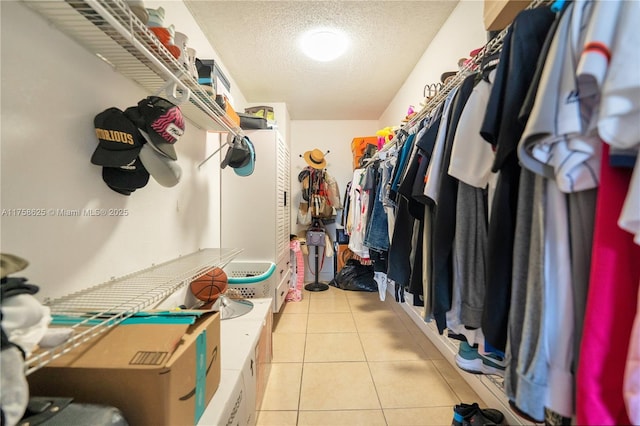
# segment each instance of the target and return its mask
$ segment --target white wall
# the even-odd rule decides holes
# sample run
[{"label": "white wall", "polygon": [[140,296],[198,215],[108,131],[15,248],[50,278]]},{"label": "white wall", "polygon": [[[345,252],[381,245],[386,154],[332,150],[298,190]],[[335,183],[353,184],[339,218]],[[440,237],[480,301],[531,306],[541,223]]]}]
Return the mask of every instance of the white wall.
[{"label": "white wall", "polygon": [[[317,148],[324,152],[331,151],[326,155],[327,165],[326,170],[335,178],[343,195],[347,184],[351,180],[353,159],[351,149],[351,140],[356,137],[374,135],[379,128],[379,123],[375,120],[349,121],[345,120],[337,121],[301,120],[292,120],[291,125],[291,151],[292,219],[291,228],[293,233],[297,234],[304,233],[305,227],[296,225],[297,207],[301,197],[301,186],[298,180],[298,175],[308,165],[301,156],[305,152]],[[330,281],[333,277],[333,258],[326,260],[320,276],[321,281]],[[332,237],[336,234],[334,225],[327,227]],[[312,281],[314,278],[306,268],[306,281]],[[314,268],[312,259],[310,267]]]},{"label": "white wall", "polygon": [[[151,179],[147,186],[127,197],[111,191],[101,180],[101,168],[90,163],[90,158],[97,143],[93,125],[93,116],[112,105],[122,109],[135,104],[148,94],[45,21],[22,2],[3,2],[1,20],[2,57],[1,140],[1,232],[0,247],[2,252],[13,253],[27,259],[31,265],[21,274],[41,288],[38,297],[57,297],[203,248],[219,246],[219,158],[215,158],[198,170],[197,165],[214,148],[217,138],[208,143],[206,132],[187,122],[186,135],[175,145],[183,172],[182,181],[174,188],[164,188]],[[11,209],[59,209],[74,210],[86,208],[125,209],[129,215],[121,217],[63,217],[48,213],[45,217],[11,216]]]},{"label": "white wall", "polygon": [[399,125],[401,120],[406,114],[409,105],[413,105],[417,111],[421,109],[420,103],[424,100],[423,93],[425,85],[440,82],[440,77],[443,72],[450,71],[457,71],[457,65],[458,59],[464,57],[468,58],[471,51],[486,44],[486,32],[483,25],[483,2],[478,0],[461,0],[427,49],[388,107],[379,119],[381,127]]}]

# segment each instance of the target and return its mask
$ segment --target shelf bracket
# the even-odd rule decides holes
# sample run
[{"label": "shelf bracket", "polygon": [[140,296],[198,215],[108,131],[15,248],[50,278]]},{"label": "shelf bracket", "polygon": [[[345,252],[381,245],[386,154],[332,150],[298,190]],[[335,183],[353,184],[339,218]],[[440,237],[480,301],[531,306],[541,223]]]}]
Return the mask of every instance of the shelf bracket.
[{"label": "shelf bracket", "polygon": [[157,91],[156,96],[161,96],[163,91],[165,93],[164,98],[176,105],[179,105],[183,103],[188,101],[191,96],[191,91],[188,87],[180,88],[176,82],[171,80],[167,80],[164,86]]}]

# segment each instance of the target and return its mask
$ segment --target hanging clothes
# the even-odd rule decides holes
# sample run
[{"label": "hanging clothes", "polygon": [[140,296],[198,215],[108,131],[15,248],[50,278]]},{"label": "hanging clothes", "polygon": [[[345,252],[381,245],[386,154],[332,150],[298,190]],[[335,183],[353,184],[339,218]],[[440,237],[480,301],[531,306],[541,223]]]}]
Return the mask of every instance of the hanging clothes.
[{"label": "hanging clothes", "polygon": [[441,167],[438,173],[438,195],[435,201],[435,214],[432,229],[433,300],[433,315],[440,334],[444,332],[446,325],[446,313],[451,307],[451,299],[453,276],[453,246],[455,231],[455,215],[458,181],[447,173],[449,166],[453,142],[459,121],[467,101],[477,81],[477,74],[473,74],[466,77],[453,100],[445,138]]},{"label": "hanging clothes", "polygon": [[[606,48],[609,42],[599,27],[615,28],[615,40],[629,38],[637,46],[626,51],[624,63],[640,66],[640,37],[631,29],[606,23],[619,7],[628,25],[640,19],[640,2],[618,2],[612,7],[590,0],[574,0],[556,14],[545,6],[521,12],[505,35],[500,54],[482,59],[481,75],[466,76],[420,124],[420,131],[397,132],[398,151],[371,167],[359,190],[370,193],[358,215],[366,219],[363,240],[375,265],[380,266],[372,233],[374,220],[386,216],[389,244],[387,278],[395,281],[396,300],[404,302],[404,290],[412,293],[414,305],[424,304],[423,319],[436,322],[438,332],[477,346],[478,357],[505,356],[504,389],[514,412],[534,422],[569,425],[576,403],[579,423],[628,423],[625,412],[640,413],[639,349],[628,344],[640,340],[634,327],[640,280],[640,252],[630,248],[640,226],[640,171],[628,169],[623,180],[610,177],[622,172],[604,164],[620,157],[618,149],[638,147],[640,131],[640,82],[623,69],[622,60],[611,49],[611,62],[617,61],[616,71],[609,73]],[[611,141],[605,162],[600,160],[602,145],[594,130],[599,122]],[[607,253],[613,253],[615,267],[607,264]],[[600,100],[598,90],[611,97]],[[613,353],[612,363],[602,348]],[[606,311],[616,305],[616,316]]]},{"label": "hanging clothes", "polygon": [[370,166],[374,174],[371,182],[371,190],[374,195],[371,198],[373,204],[370,208],[371,212],[367,226],[363,244],[373,250],[380,252],[387,252],[389,248],[388,222],[387,215],[384,210],[382,199],[383,199],[382,170],[384,166],[377,162],[374,165]]},{"label": "hanging clothes", "polygon": [[[640,5],[636,2],[621,2],[617,22],[611,27],[615,29],[609,51],[606,42],[598,46],[611,56],[609,63],[600,63],[600,73],[592,71],[602,90],[597,129],[604,142],[595,223],[590,279],[577,379],[577,420],[586,424],[623,424],[639,422],[637,401],[628,390],[626,379],[631,371],[620,364],[630,365],[629,354],[638,353],[638,348],[629,345],[638,341],[632,337],[633,321],[637,315],[635,303],[640,282],[640,248],[633,240],[634,235],[619,226],[626,201],[634,198],[632,178],[635,174],[631,169],[613,167],[610,161],[612,150],[640,146],[640,109],[637,104],[640,87],[636,70],[640,67],[639,36],[636,26],[640,15]],[[639,203],[632,207],[637,216]],[[606,339],[606,348],[601,346]]]},{"label": "hanging clothes", "polygon": [[398,151],[392,148],[382,161],[381,191],[382,204],[387,217],[389,244],[392,240],[395,226],[395,219],[396,213],[395,209],[397,206],[393,200],[389,196],[390,181],[392,177],[392,175],[397,159],[396,155]]},{"label": "hanging clothes", "polygon": [[422,194],[413,198],[426,205],[423,221],[424,225],[423,234],[423,291],[424,307],[423,318],[427,321],[434,319],[433,310],[434,301],[436,296],[433,281],[434,277],[433,266],[433,224],[435,220],[435,201],[437,197],[438,189],[439,169],[441,165],[449,118],[452,104],[458,91],[456,86],[447,96],[443,104],[441,112],[437,110],[424,137],[417,143],[423,157],[428,163],[423,180],[424,184]]},{"label": "hanging clothes", "polygon": [[368,200],[369,196],[368,192],[363,190],[362,184],[365,172],[365,169],[356,169],[353,174],[350,191],[350,207],[351,227],[346,229],[350,237],[348,246],[351,251],[361,258],[368,259],[369,255],[368,248],[363,244],[366,225],[366,219],[368,207]]},{"label": "hanging clothes", "polygon": [[577,378],[577,419],[579,424],[631,424],[625,409],[623,391],[624,373],[633,323],[636,313],[636,302],[640,280],[640,247],[634,244],[632,235],[616,226],[629,185],[631,174],[628,169],[615,169],[608,164],[609,147],[605,143],[601,168],[601,183],[598,193],[593,249],[588,298]]},{"label": "hanging clothes", "polygon": [[[546,363],[545,358],[537,355],[544,344],[542,329],[544,290],[540,277],[543,260],[543,231],[544,213],[542,208],[544,201],[543,190],[545,179],[526,168],[522,168],[519,182],[515,232],[518,238],[514,245],[510,306],[521,306],[525,309],[510,309],[508,320],[508,339],[505,354],[507,362],[504,379],[505,394],[521,415],[529,417],[533,421],[540,422],[544,421],[544,402],[542,390],[531,385],[529,379],[537,377],[546,377]],[[530,87],[519,114],[519,120],[524,123],[528,121],[539,87],[539,83],[546,59],[560,20],[558,15],[550,27],[540,53]],[[524,385],[522,389],[518,388],[521,381]],[[537,373],[540,369],[544,373]]]},{"label": "hanging clothes", "polygon": [[547,7],[523,10],[515,19],[506,36],[481,133],[483,137],[495,147],[495,157],[492,170],[499,173],[489,221],[489,232],[486,298],[484,308],[482,326],[487,341],[498,350],[505,352],[511,292],[511,283],[517,200],[520,171],[516,150],[517,144],[524,129],[524,124],[518,120],[518,115],[527,95],[528,88],[533,79],[538,59],[549,29],[554,20],[555,16]]},{"label": "hanging clothes", "polygon": [[[573,315],[574,303],[569,246],[569,233],[567,200],[559,191],[562,184],[557,182],[553,174],[539,173],[549,178],[544,180],[544,195],[541,202],[544,210],[544,223],[535,230],[542,231],[542,254],[518,250],[519,255],[535,256],[541,266],[533,265],[535,274],[543,274],[541,296],[525,302],[532,307],[525,314],[525,324],[539,328],[536,332],[537,339],[514,343],[519,353],[514,356],[515,347],[507,347],[510,358],[518,360],[520,367],[511,367],[509,373],[518,375],[517,387],[510,386],[510,391],[515,390],[515,403],[524,412],[536,419],[545,419],[545,408],[568,419],[573,413],[573,377],[571,371],[573,360],[574,319]],[[543,116],[540,107],[549,93],[548,79],[549,71],[557,69],[556,65],[564,60],[565,52],[557,46],[567,44],[568,37],[566,32],[573,18],[571,9],[565,13],[550,45],[549,54],[540,78],[539,92],[533,105],[522,139],[526,140],[529,131],[539,122],[545,123],[548,116]],[[514,259],[514,271],[519,262],[525,263],[524,258]],[[532,285],[514,281],[512,285]],[[516,321],[518,313],[511,316]],[[557,324],[564,324],[561,330]]]},{"label": "hanging clothes", "polygon": [[411,249],[409,260],[411,266],[408,287],[408,291],[413,294],[413,306],[424,306],[423,285],[422,279],[423,265],[423,239],[424,225],[423,221],[424,213],[424,205],[415,200],[412,195],[413,188],[420,166],[421,157],[417,144],[427,133],[427,128],[423,128],[417,133],[416,140],[416,144],[413,148],[405,173],[398,187],[398,195],[407,200],[407,208],[409,213],[413,219],[413,231],[411,235]]},{"label": "hanging clothes", "polygon": [[411,133],[401,149],[390,186],[389,193],[389,197],[397,203],[393,236],[389,247],[387,276],[397,284],[395,285],[403,288],[410,283],[411,267],[410,257],[412,246],[413,227],[415,219],[409,212],[408,201],[406,197],[399,196],[397,192],[399,186],[402,173],[408,161],[409,155],[413,149],[415,135]]},{"label": "hanging clothes", "polygon": [[[426,133],[417,141],[418,154],[420,157],[420,166],[417,172],[411,195],[414,200],[425,205],[423,210],[422,227],[422,240],[417,242],[422,246],[422,263],[421,290],[423,309],[422,316],[425,321],[431,321],[433,318],[433,299],[431,281],[432,283],[432,253],[431,248],[432,232],[431,234],[434,212],[432,206],[428,203],[432,202],[424,195],[427,177],[427,173],[431,160],[442,118],[442,108],[437,108],[427,120],[425,125]],[[417,278],[416,274],[413,279]]]}]

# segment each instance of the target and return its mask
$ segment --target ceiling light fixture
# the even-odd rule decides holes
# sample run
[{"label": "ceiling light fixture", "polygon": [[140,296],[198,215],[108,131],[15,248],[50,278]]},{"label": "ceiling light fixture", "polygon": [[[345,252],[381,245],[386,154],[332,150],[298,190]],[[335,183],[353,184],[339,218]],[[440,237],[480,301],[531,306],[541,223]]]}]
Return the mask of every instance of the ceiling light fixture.
[{"label": "ceiling light fixture", "polygon": [[325,62],[334,60],[346,52],[349,44],[349,40],[343,32],[333,29],[322,28],[309,31],[302,35],[300,39],[300,45],[303,52],[309,57],[317,61]]}]

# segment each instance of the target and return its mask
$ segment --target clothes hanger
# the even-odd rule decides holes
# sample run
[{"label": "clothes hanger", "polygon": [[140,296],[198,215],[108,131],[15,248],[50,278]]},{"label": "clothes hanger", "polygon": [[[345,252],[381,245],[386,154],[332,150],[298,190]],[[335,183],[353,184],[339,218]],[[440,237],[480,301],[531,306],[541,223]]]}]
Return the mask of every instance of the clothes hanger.
[{"label": "clothes hanger", "polygon": [[423,98],[430,98],[436,95],[440,91],[442,87],[442,83],[432,83],[424,86],[423,91]]}]

